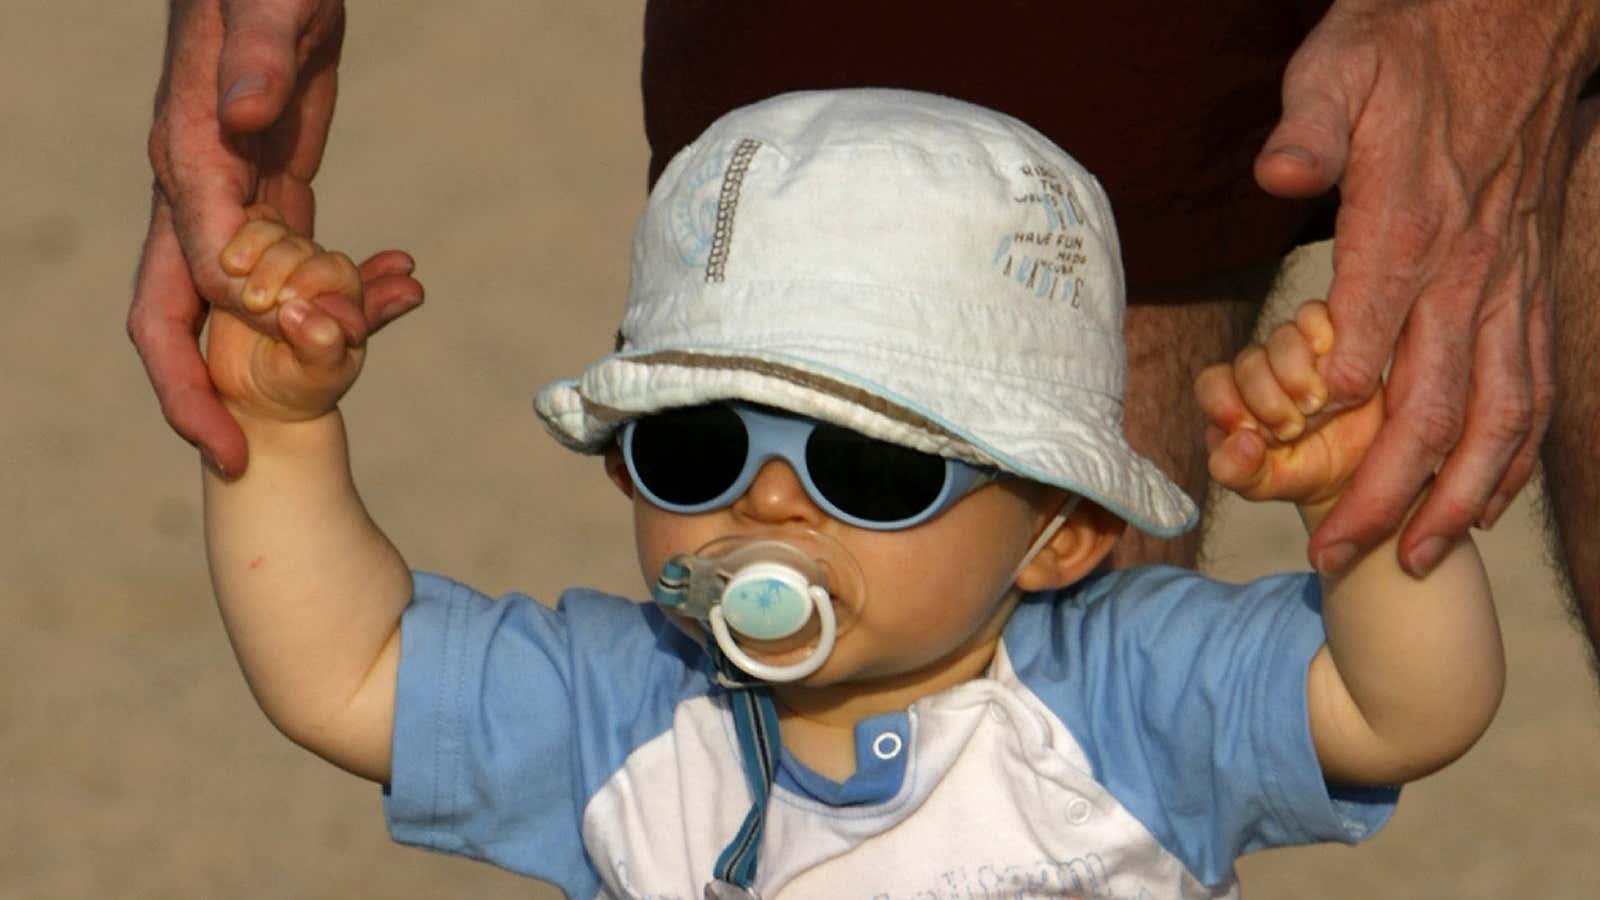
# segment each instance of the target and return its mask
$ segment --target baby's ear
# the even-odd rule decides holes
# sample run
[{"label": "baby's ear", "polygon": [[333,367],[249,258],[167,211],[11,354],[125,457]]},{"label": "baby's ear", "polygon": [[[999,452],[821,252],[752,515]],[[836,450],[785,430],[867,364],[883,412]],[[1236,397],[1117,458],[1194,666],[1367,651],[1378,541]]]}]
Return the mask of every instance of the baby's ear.
[{"label": "baby's ear", "polygon": [[1031,592],[1058,589],[1074,583],[1092,572],[1112,550],[1128,526],[1123,520],[1087,499],[1081,499],[1068,519],[1026,567],[1017,576],[1016,585],[1023,590]]},{"label": "baby's ear", "polygon": [[608,477],[624,495],[630,499],[634,496],[634,486],[619,446],[613,444],[604,451],[603,459],[605,470]]}]

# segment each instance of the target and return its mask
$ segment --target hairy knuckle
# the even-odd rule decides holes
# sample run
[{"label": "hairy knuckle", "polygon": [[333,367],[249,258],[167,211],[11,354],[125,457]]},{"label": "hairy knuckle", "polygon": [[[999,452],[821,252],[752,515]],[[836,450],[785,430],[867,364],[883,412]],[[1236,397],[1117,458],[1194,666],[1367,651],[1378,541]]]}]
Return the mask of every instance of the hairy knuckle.
[{"label": "hairy knuckle", "polygon": [[1480,517],[1486,504],[1455,493],[1437,495],[1434,504],[1435,519],[1446,531],[1457,532],[1464,531]]},{"label": "hairy knuckle", "polygon": [[1534,405],[1531,393],[1515,391],[1502,394],[1494,400],[1488,409],[1488,420],[1485,424],[1485,430],[1491,437],[1505,441],[1519,441],[1532,430],[1534,423]]},{"label": "hairy knuckle", "polygon": [[1463,415],[1461,410],[1452,404],[1435,400],[1411,407],[1400,414],[1404,417],[1422,449],[1435,459],[1442,459],[1456,444],[1461,434],[1463,425]]}]

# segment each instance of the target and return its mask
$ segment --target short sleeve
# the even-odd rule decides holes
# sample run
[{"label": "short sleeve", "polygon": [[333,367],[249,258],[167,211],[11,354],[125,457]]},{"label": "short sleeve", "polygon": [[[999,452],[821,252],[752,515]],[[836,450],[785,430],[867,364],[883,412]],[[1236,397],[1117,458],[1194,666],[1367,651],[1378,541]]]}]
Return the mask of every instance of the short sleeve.
[{"label": "short sleeve", "polygon": [[516,593],[496,600],[440,576],[415,573],[413,601],[403,616],[390,783],[385,789],[385,814],[394,840],[478,859],[557,884],[570,896],[591,896],[600,884],[580,841],[583,806],[633,749],[667,728],[676,703],[707,688],[697,665],[697,648],[652,609],[595,592],[568,591],[554,610]]},{"label": "short sleeve", "polygon": [[1326,784],[1310,734],[1307,686],[1310,661],[1324,642],[1319,583],[1311,574],[1276,575],[1241,585],[1218,582],[1184,569],[1150,567],[1102,576],[1066,595],[1036,598],[1022,605],[1007,632],[1007,650],[1020,679],[1067,725],[1087,754],[1097,779],[1203,882],[1212,886],[1228,880],[1236,857],[1256,849],[1325,841],[1355,842],[1373,834],[1392,813],[1396,789],[1343,789]]}]

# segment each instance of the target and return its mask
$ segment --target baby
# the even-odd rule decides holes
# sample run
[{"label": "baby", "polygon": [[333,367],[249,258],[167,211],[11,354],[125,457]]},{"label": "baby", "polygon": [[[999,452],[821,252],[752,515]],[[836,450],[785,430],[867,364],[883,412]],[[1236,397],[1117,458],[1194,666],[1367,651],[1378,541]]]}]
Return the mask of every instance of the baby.
[{"label": "baby", "polygon": [[[1169,567],[1102,573],[1100,565],[1127,525],[1168,536],[1194,525],[1193,503],[1121,437],[1123,287],[1116,237],[1105,195],[1089,173],[1026,124],[976,106],[920,93],[856,90],[784,95],[728,114],[674,160],[654,190],[635,236],[629,298],[616,352],[537,395],[537,413],[563,444],[603,457],[606,473],[632,505],[639,562],[654,603],[568,590],[554,611],[518,594],[494,600],[436,575],[413,573],[364,509],[352,482],[338,402],[360,371],[363,349],[306,299],[330,292],[359,300],[360,274],[259,208],[222,255],[245,296],[279,299],[280,341],[219,313],[208,337],[212,378],[251,442],[250,468],[234,481],[206,473],[207,542],[219,606],[245,675],[264,712],[291,738],[339,766],[385,785],[385,811],[396,840],[480,858],[557,884],[572,897],[1236,896],[1233,860],[1254,848],[1366,837],[1389,816],[1397,788],[1458,758],[1488,726],[1501,695],[1504,664],[1489,589],[1474,547],[1464,540],[1423,580],[1400,570],[1392,544],[1377,547],[1335,580],[1297,572],[1235,586]],[[1382,399],[1328,416],[1316,363],[1336,339],[1324,306],[1310,302],[1266,341],[1198,379],[1215,480],[1253,500],[1290,500],[1312,527],[1339,495],[1383,419]]]}]

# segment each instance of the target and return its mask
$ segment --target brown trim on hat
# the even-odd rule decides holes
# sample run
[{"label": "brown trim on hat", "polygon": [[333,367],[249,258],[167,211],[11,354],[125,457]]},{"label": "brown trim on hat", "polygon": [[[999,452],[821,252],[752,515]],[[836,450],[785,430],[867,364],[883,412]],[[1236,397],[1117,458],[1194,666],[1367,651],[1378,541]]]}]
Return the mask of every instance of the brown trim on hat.
[{"label": "brown trim on hat", "polygon": [[[626,362],[644,365],[661,365],[695,369],[718,369],[749,372],[777,379],[835,397],[899,423],[916,428],[938,439],[949,441],[964,447],[970,446],[965,439],[926,417],[852,384],[812,372],[773,362],[749,357],[716,355],[683,351],[659,351],[627,358]],[[598,418],[623,421],[633,418],[636,414],[595,403],[587,397],[582,397],[586,411]]]}]

